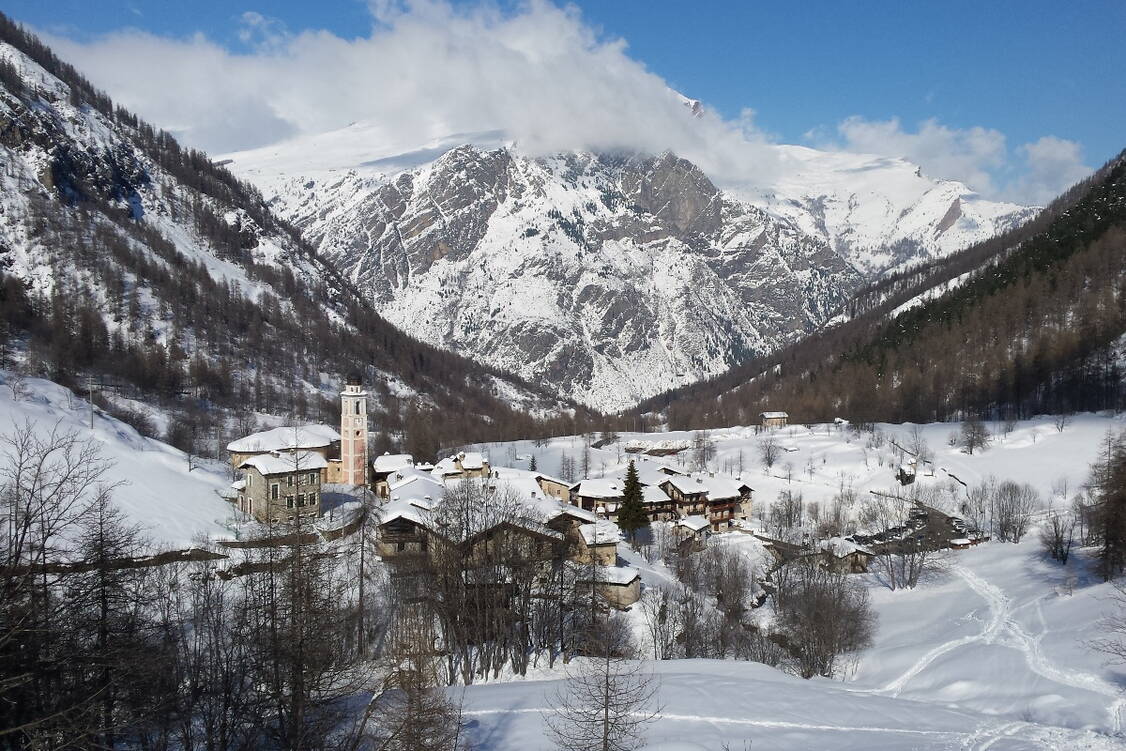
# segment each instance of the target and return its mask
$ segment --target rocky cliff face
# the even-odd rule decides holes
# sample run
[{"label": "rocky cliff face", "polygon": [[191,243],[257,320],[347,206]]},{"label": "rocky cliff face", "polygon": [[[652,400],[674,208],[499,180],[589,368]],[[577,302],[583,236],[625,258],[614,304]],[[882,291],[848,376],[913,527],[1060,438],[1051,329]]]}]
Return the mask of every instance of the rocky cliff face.
[{"label": "rocky cliff face", "polygon": [[312,242],[370,296],[389,320],[421,339],[487,362],[601,409],[620,409],[659,391],[718,374],[730,366],[802,335],[827,318],[861,276],[826,243],[720,191],[695,165],[670,153],[660,156],[569,154],[531,160],[508,148],[461,146],[448,151],[435,161],[384,180],[354,170],[324,179],[293,179],[278,188],[273,206],[299,225]]}]

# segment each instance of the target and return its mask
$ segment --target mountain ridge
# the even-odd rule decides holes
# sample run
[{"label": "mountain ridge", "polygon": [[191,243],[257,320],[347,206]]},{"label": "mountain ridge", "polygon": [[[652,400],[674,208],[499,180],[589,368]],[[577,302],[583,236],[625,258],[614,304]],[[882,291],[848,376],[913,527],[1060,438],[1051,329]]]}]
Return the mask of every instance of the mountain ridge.
[{"label": "mountain ridge", "polygon": [[[710,377],[798,339],[829,321],[867,277],[942,254],[1031,218],[1033,209],[989,202],[955,181],[933,182],[904,160],[778,146],[780,154],[814,175],[833,174],[824,194],[814,198],[782,183],[789,197],[746,183],[723,189],[690,161],[669,152],[659,155],[574,152],[532,157],[498,131],[464,134],[397,151],[372,141],[376,128],[356,122],[345,129],[224,157],[233,171],[258,185],[274,210],[298,226],[313,244],[365,289],[378,309],[399,327],[421,339],[483,361],[606,412],[623,409],[658,392]],[[878,194],[864,202],[843,191],[849,169],[893,175],[897,200]],[[416,234],[423,228],[443,237],[421,249]],[[645,173],[648,163],[659,165],[660,185]],[[638,248],[657,261],[649,265],[634,257]],[[866,175],[856,188],[870,191],[874,179]],[[596,303],[610,314],[596,321]],[[538,290],[537,300],[525,300],[530,289]],[[522,288],[505,293],[515,279]],[[461,284],[472,283],[472,300]],[[888,216],[900,217],[890,230]]]}]

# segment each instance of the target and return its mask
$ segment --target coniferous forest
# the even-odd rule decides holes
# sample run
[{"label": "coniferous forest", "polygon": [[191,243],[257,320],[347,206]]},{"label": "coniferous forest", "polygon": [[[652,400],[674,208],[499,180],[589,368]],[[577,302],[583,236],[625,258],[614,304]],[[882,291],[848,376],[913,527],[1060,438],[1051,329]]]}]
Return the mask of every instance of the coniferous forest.
[{"label": "coniferous forest", "polygon": [[[713,381],[666,394],[640,405],[638,412],[667,411],[671,428],[754,423],[760,410],[787,409],[794,421],[817,422],[840,417],[857,421],[921,422],[955,420],[971,415],[1000,419],[1088,410],[1119,409],[1122,405],[1121,337],[1126,330],[1126,158],[1120,156],[1050,205],[1036,221],[955,255],[877,283],[857,295],[848,312],[852,318],[771,356],[736,369]],[[927,291],[966,273],[967,282],[930,300]]]}]

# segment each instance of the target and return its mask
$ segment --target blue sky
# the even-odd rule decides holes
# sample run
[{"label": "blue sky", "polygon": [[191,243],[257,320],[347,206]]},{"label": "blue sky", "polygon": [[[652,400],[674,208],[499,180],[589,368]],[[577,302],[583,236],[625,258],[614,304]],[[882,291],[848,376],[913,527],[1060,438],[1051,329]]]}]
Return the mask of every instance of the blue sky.
[{"label": "blue sky", "polygon": [[[1126,147],[1126,2],[965,2],[957,0],[930,3],[824,2],[660,2],[656,0],[600,0],[574,3],[582,11],[579,24],[602,43],[619,37],[626,41],[625,54],[683,93],[702,100],[731,123],[750,107],[757,135],[782,142],[872,150],[885,141],[944,177],[991,182],[997,191],[1016,184],[1031,170],[1029,144],[1053,154],[1040,168],[1066,170],[1079,164],[1097,165]],[[287,0],[270,3],[217,0],[175,3],[151,0],[8,0],[4,12],[75,47],[62,51],[81,65],[89,59],[94,80],[159,122],[160,107],[145,108],[146,96],[131,89],[126,72],[136,61],[122,61],[115,76],[106,39],[129,27],[159,39],[183,40],[200,31],[209,43],[239,56],[261,54],[265,37],[323,29],[345,40],[365,40],[376,24],[367,4],[356,0]],[[527,12],[527,6],[500,2],[501,12],[551,24],[553,16]],[[945,144],[975,154],[976,164],[931,155]],[[925,120],[942,129],[945,136],[920,138]],[[237,139],[214,139],[204,146],[244,145]],[[248,33],[247,11],[261,15],[253,33]],[[211,133],[214,125],[193,124],[187,132]],[[305,126],[278,125],[277,134],[286,135]],[[887,130],[863,126],[894,122],[890,137]],[[1055,166],[1069,149],[1072,166]],[[1003,147],[980,136],[998,133]],[[852,117],[855,129],[841,128]]]}]

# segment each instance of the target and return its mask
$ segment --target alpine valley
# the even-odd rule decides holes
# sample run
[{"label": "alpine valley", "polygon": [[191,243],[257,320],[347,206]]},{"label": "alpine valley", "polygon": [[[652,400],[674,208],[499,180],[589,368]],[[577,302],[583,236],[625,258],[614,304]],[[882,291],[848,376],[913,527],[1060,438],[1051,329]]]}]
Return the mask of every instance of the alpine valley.
[{"label": "alpine valley", "polygon": [[657,393],[709,378],[803,337],[837,315],[852,293],[867,281],[916,262],[944,256],[1032,218],[1036,209],[986,200],[959,182],[931,179],[906,160],[772,144],[770,181],[759,182],[752,173],[720,186],[693,163],[674,154],[568,152],[529,156],[500,132],[457,135],[411,149],[387,149],[364,122],[338,130],[225,157],[225,165],[258,186],[274,211],[297,226],[322,256],[336,265],[390,322],[421,340],[496,367],[603,412],[620,410]]}]

